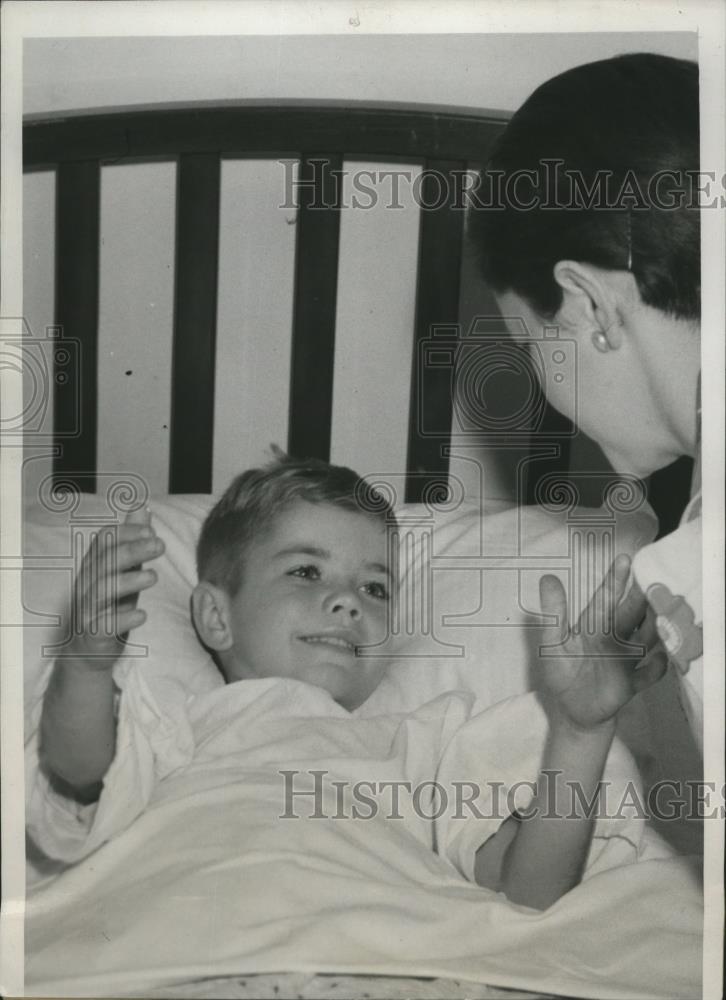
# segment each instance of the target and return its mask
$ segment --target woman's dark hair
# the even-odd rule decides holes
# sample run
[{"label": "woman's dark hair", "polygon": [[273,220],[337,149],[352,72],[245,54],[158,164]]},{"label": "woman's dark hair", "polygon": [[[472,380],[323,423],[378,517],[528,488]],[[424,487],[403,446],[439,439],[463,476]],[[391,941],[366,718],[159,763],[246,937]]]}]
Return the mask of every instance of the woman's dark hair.
[{"label": "woman's dark hair", "polygon": [[498,140],[482,177],[489,207],[470,211],[468,232],[481,253],[485,277],[496,292],[515,291],[543,317],[553,318],[561,303],[561,290],[552,276],[555,263],[567,258],[608,269],[633,271],[643,302],[674,316],[692,319],[700,316],[700,231],[698,205],[699,127],[698,66],[693,62],[638,52],[576,67],[542,84],[517,111]]}]

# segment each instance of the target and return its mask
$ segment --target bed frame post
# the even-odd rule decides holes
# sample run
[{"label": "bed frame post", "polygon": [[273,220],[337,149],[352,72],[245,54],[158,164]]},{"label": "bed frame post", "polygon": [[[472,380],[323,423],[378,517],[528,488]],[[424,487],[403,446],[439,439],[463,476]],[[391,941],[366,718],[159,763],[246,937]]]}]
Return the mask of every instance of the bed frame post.
[{"label": "bed frame post", "polygon": [[58,166],[56,190],[55,321],[62,335],[77,342],[77,382],[64,373],[63,351],[59,346],[54,353],[54,433],[64,442],[53,456],[53,481],[78,491],[94,492],[96,487],[97,450],[99,252],[100,166],[98,160],[64,162]]},{"label": "bed frame post", "polygon": [[215,357],[216,353],[217,275],[219,230],[220,158],[219,153],[194,153],[180,155],[177,171],[177,226],[174,313],[169,493],[210,493],[212,487]]},{"label": "bed frame post", "polygon": [[[460,282],[465,209],[459,202],[460,181],[467,166],[466,162],[431,160],[424,164],[425,177],[421,190],[421,223],[409,418],[406,502],[419,502],[423,499],[430,481],[439,483],[448,477],[448,456],[443,448],[450,440],[453,403],[454,370],[452,366],[440,368],[426,364],[426,346],[436,327],[455,327],[459,317]],[[442,190],[446,198],[439,205]]]},{"label": "bed frame post", "polygon": [[297,218],[294,303],[288,434],[288,453],[297,458],[315,458],[328,461],[330,456],[333,387],[340,216],[340,196],[339,187],[342,159],[338,156],[309,155],[301,159],[298,181],[300,196]]}]

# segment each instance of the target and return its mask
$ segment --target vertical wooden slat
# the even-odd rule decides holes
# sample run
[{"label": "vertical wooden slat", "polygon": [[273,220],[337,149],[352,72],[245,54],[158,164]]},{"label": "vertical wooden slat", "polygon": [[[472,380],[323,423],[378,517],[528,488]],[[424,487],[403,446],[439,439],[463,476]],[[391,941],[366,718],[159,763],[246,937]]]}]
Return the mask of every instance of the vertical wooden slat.
[{"label": "vertical wooden slat", "polygon": [[218,154],[183,154],[178,162],[176,248],[169,488],[171,493],[212,492],[215,345],[216,341],[217,275],[219,218],[220,158]]},{"label": "vertical wooden slat", "polygon": [[59,344],[54,353],[54,430],[63,445],[54,459],[53,471],[55,480],[74,484],[79,491],[94,491],[97,457],[97,388],[99,264],[99,213],[100,167],[97,161],[63,163],[58,167],[56,189],[56,244],[55,253],[56,283],[55,310],[56,322],[68,343],[65,349]]},{"label": "vertical wooden slat", "polygon": [[338,180],[342,159],[334,156],[309,156],[301,159],[298,180],[300,194],[297,221],[293,332],[288,438],[288,452],[295,457],[329,459],[330,453],[335,336],[335,322],[340,220]]},{"label": "vertical wooden slat", "polygon": [[[428,365],[425,360],[425,343],[431,338],[433,327],[455,325],[458,321],[464,211],[457,207],[456,185],[467,165],[461,162],[431,160],[426,163],[421,195],[421,218],[408,445],[406,502],[419,502],[429,480],[440,482],[448,473],[448,457],[442,455],[443,446],[449,441],[452,415],[453,367]],[[423,427],[424,408],[427,419]]]}]

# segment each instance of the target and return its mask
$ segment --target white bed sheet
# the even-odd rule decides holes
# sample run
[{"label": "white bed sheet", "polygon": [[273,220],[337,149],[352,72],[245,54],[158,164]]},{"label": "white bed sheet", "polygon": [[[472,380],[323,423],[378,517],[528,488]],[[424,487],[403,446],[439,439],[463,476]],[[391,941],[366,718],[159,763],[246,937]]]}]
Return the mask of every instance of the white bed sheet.
[{"label": "white bed sheet", "polygon": [[[293,681],[242,682],[219,691],[194,709],[198,753],[193,765],[162,781],[144,812],[131,825],[77,865],[29,892],[26,924],[26,993],[38,996],[110,996],[214,976],[281,972],[460,978],[485,984],[583,997],[696,997],[699,993],[702,905],[697,879],[687,859],[671,856],[650,834],[636,810],[623,810],[619,819],[598,820],[585,880],[544,913],[510,904],[503,896],[481,889],[463,877],[478,844],[498,826],[498,819],[458,822],[447,809],[434,830],[402,797],[405,822],[387,819],[385,806],[373,819],[302,819],[315,800],[294,800],[299,819],[280,819],[287,802],[277,768],[304,771],[323,767],[346,780],[425,780],[441,757],[436,776],[445,788],[454,779],[504,782],[534,779],[547,726],[533,695],[497,705],[467,723],[472,698],[461,695],[446,696],[410,715],[351,719],[340,707],[322,705],[328,694]],[[628,781],[638,781],[629,755],[619,749],[611,754],[605,776],[620,803]],[[335,797],[323,809],[329,818],[339,809]]]}]

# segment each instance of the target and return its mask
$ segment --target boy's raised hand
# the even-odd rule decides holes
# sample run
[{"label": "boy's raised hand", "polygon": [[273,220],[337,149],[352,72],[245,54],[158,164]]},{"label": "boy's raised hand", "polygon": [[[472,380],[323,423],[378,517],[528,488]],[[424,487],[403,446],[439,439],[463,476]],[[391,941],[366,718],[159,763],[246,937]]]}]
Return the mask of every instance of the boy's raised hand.
[{"label": "boy's raised hand", "polygon": [[96,670],[109,670],[121,653],[128,632],[146,620],[146,612],[136,607],[139,593],[153,585],[158,577],[153,569],[144,569],[142,564],[161,555],[165,545],[155,534],[150,524],[149,511],[140,510],[127,515],[123,524],[102,529],[93,538],[75,580],[72,607],[72,636],[66,655],[82,660],[87,667]]},{"label": "boy's raised hand", "polygon": [[[657,682],[667,670],[667,657],[662,648],[656,646],[657,637],[650,618],[646,616],[647,605],[643,594],[635,584],[623,598],[629,575],[630,561],[627,556],[618,556],[575,626],[570,627],[565,590],[557,577],[548,575],[540,580],[540,599],[543,613],[557,617],[558,625],[548,629],[539,660],[540,686],[551,714],[578,729],[592,729],[614,721],[617,712],[638,692]],[[646,656],[641,658],[638,647],[646,647]],[[622,648],[625,642],[635,645],[630,650]]]}]

